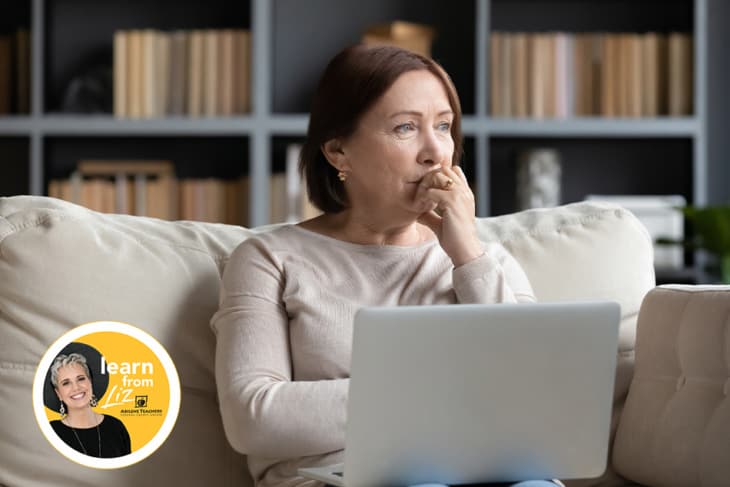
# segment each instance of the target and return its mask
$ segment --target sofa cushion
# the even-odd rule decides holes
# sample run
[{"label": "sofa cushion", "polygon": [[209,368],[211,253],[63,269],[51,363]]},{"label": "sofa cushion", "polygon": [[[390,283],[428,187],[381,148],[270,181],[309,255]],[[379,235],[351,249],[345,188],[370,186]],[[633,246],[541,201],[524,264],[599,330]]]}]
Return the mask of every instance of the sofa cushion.
[{"label": "sofa cushion", "polygon": [[647,295],[639,314],[635,372],[615,441],[613,457],[616,470],[629,479],[645,484],[669,487],[721,487],[730,484],[730,286],[660,286]]},{"label": "sofa cushion", "polygon": [[[214,337],[207,323],[217,307],[220,273],[231,250],[251,232],[237,227],[186,222],[176,223],[118,215],[103,215],[52,198],[14,197],[0,200],[0,410],[7,411],[0,425],[0,484],[10,486],[73,485],[77,486],[186,485],[240,486],[250,484],[244,458],[232,451],[226,441],[218,411],[214,378]],[[43,436],[34,417],[31,398],[34,373],[42,355],[57,338],[77,324],[103,320],[128,322],[152,334],[167,350],[177,367],[182,389],[182,400],[178,422],[164,445],[146,460],[121,470],[105,471],[78,466],[56,452]]]},{"label": "sofa cushion", "polygon": [[[622,208],[607,204],[585,202],[567,205],[552,209],[536,209],[499,217],[477,220],[481,239],[500,241],[523,266],[539,301],[594,299],[607,299],[617,301],[621,307],[621,321],[612,424],[612,438],[616,430],[633,371],[636,320],[643,297],[655,285],[652,242],[647,231],[634,215]],[[622,486],[626,483],[609,468],[600,479],[565,481],[568,487],[592,486],[613,487]]]},{"label": "sofa cushion", "polygon": [[[77,486],[186,485],[244,486],[250,483],[243,457],[234,453],[225,440],[218,411],[213,373],[214,338],[208,323],[218,304],[219,276],[230,252],[254,231],[232,226],[187,222],[167,222],[148,218],[101,214],[52,198],[22,196],[0,199],[0,410],[7,412],[0,426],[0,486],[73,485]],[[138,326],[156,338],[169,352],[178,369],[182,387],[182,403],[179,419],[167,442],[145,461],[118,471],[103,471],[77,466],[55,452],[42,435],[32,413],[32,380],[41,356],[59,336],[79,324],[101,320],[123,321]],[[479,236],[486,241],[501,241],[523,266],[540,300],[612,299],[622,304],[622,329],[620,371],[616,389],[617,404],[622,400],[631,372],[635,319],[642,296],[653,286],[652,253],[647,232],[630,213],[615,206],[595,203],[583,203],[478,220]]]}]

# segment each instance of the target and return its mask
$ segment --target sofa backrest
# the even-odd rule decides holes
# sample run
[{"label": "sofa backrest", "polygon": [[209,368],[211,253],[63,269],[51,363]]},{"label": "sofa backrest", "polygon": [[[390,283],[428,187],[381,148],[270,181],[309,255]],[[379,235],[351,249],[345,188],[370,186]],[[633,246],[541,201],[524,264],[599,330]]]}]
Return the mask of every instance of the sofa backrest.
[{"label": "sofa backrest", "polygon": [[[53,198],[20,196],[0,199],[0,409],[5,413],[0,425],[0,485],[31,487],[54,485],[125,487],[131,485],[190,485],[241,486],[250,485],[244,457],[234,452],[226,441],[218,411],[214,378],[214,338],[208,323],[218,304],[219,276],[231,251],[254,231],[232,226],[189,222],[166,222],[149,218],[100,214]],[[40,358],[54,341],[76,325],[101,320],[128,322],[150,333],[167,349],[177,367],[182,387],[182,403],[177,424],[164,445],[144,461],[120,470],[104,471],[78,466],[56,452],[44,438],[33,415],[32,383]],[[623,377],[630,373],[635,318],[641,298],[653,285],[651,243],[645,230],[631,214],[617,207],[589,202],[480,220],[477,227],[483,240],[501,240],[523,265],[540,300],[611,298],[621,304],[623,317],[621,349]],[[617,382],[617,398],[624,397],[628,377]]]}]

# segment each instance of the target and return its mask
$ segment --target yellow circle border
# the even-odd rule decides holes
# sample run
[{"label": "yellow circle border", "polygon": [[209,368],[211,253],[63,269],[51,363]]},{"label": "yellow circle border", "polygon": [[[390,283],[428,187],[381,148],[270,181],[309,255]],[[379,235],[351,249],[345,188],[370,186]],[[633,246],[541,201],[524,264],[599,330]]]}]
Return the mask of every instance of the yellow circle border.
[{"label": "yellow circle border", "polygon": [[[157,340],[146,332],[134,326],[124,323],[112,321],[99,321],[80,325],[68,331],[52,344],[42,358],[36,371],[33,387],[33,406],[36,419],[42,432],[46,438],[57,450],[71,461],[88,467],[100,469],[114,469],[126,467],[139,462],[155,452],[164,442],[172,431],[178,416],[181,400],[181,391],[179,379],[174,363],[165,349]],[[65,346],[77,339],[96,332],[111,332],[120,333],[136,339],[144,344],[157,356],[167,375],[170,391],[169,407],[162,425],[153,438],[139,449],[125,456],[113,458],[99,458],[88,456],[70,447],[54,431],[47,418],[43,399],[44,383],[47,372],[56,356],[62,351]]]}]

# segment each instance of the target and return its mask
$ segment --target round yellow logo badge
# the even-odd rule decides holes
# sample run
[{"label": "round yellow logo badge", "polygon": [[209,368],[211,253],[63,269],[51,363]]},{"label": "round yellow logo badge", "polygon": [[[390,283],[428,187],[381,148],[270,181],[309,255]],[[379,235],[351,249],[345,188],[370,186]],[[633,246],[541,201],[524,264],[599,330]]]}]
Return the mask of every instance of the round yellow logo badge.
[{"label": "round yellow logo badge", "polygon": [[105,321],[81,325],[64,334],[50,347],[40,362],[34,381],[33,400],[36,418],[42,431],[51,444],[62,454],[77,463],[94,468],[109,469],[125,467],[143,460],[161,446],[172,430],[178,415],[181,397],[179,380],[174,364],[164,348],[151,336],[137,327],[124,323]]}]

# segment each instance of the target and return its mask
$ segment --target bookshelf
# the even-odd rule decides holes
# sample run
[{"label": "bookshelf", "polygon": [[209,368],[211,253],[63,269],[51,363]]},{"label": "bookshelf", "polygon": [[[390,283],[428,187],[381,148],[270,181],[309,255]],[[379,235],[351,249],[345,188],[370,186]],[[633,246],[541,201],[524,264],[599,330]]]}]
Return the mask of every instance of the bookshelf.
[{"label": "bookshelf", "polygon": [[[730,42],[730,4],[722,0],[594,0],[469,0],[464,2],[391,0],[252,0],[237,2],[222,0],[172,2],[168,0],[35,0],[13,3],[4,10],[0,33],[23,27],[31,28],[31,113],[0,115],[0,195],[47,194],[48,180],[68,173],[75,160],[98,158],[172,159],[180,176],[225,177],[249,176],[249,213],[251,226],[269,222],[269,175],[282,167],[283,144],[299,141],[306,134],[308,100],[328,59],[344,46],[357,41],[369,24],[399,19],[429,24],[438,30],[432,53],[453,77],[463,103],[466,150],[464,165],[477,195],[478,215],[485,216],[514,211],[515,152],[526,147],[548,146],[558,148],[563,160],[563,203],[579,200],[589,193],[681,194],[697,205],[730,201],[730,143],[724,133],[730,124],[730,111],[724,91],[730,79],[730,63],[722,48]],[[625,118],[575,117],[560,119],[497,118],[489,116],[489,44],[491,32],[589,32],[669,32],[679,30],[693,33],[693,113],[682,117]],[[110,61],[114,30],[143,28],[168,30],[214,28],[250,29],[252,38],[251,113],[229,117],[196,118],[116,119],[110,114],[71,114],[58,111],[68,80],[100,60]]]}]

